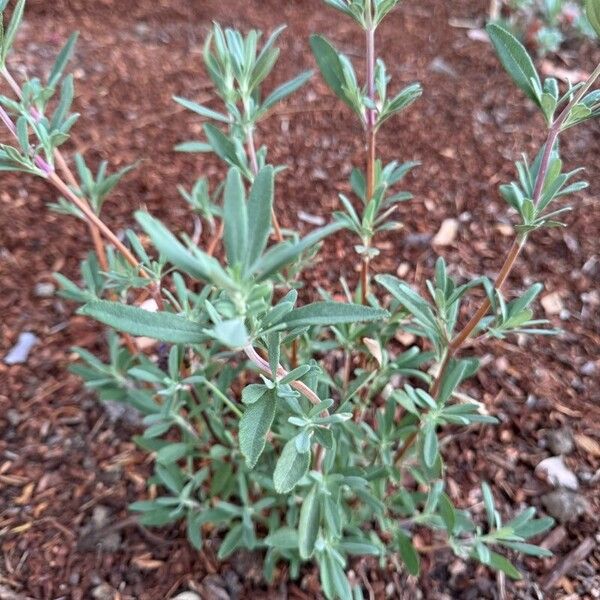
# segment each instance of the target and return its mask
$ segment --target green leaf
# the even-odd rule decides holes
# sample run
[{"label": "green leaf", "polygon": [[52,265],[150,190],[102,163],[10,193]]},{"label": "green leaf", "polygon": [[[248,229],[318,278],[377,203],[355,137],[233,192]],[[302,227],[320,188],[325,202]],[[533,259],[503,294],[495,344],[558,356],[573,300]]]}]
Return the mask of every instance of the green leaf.
[{"label": "green leaf", "polygon": [[436,399],[439,404],[442,405],[446,403],[464,378],[465,373],[470,365],[470,361],[456,360],[452,360],[442,382],[438,396]]},{"label": "green leaf", "polygon": [[493,568],[502,571],[514,580],[519,580],[523,578],[521,574],[512,563],[511,563],[503,556],[490,550],[489,560],[487,564]]},{"label": "green leaf", "polygon": [[247,407],[240,421],[239,428],[239,443],[241,451],[246,460],[247,465],[251,470],[255,466],[266,445],[266,437],[272,425],[276,413],[277,399],[276,393],[272,390],[269,390],[258,399]]},{"label": "green leaf", "polygon": [[299,453],[296,447],[295,440],[291,439],[285,445],[281,455],[277,461],[273,477],[274,486],[276,491],[281,494],[290,492],[296,485],[307,473],[310,465],[311,453]]},{"label": "green leaf", "polygon": [[341,564],[336,559],[329,550],[319,561],[320,578],[323,589],[327,598],[331,600],[338,597],[342,600],[352,600],[352,592],[350,584]]},{"label": "green leaf", "polygon": [[495,512],[494,501],[491,489],[489,485],[485,481],[481,485],[484,505],[487,517],[489,529],[492,530],[495,526]]},{"label": "green leaf", "polygon": [[74,32],[69,38],[59,53],[48,79],[48,86],[51,88],[55,88],[63,74],[65,68],[72,55],[76,43],[78,38],[78,32]]},{"label": "green leaf", "polygon": [[344,90],[345,80],[342,64],[337,51],[326,38],[318,35],[312,35],[310,39],[310,45],[322,75],[328,85],[337,96],[348,104],[348,97]]},{"label": "green leaf", "polygon": [[277,88],[267,96],[261,107],[261,111],[265,112],[271,109],[276,104],[284,99],[296,91],[308,82],[315,72],[310,70],[302,73],[293,79],[285,83]]},{"label": "green leaf", "polygon": [[453,533],[456,522],[456,512],[452,503],[448,496],[444,493],[442,493],[439,498],[438,503],[438,511],[446,527],[449,534]]},{"label": "green leaf", "polygon": [[169,443],[168,445],[163,447],[157,452],[156,457],[157,462],[164,464],[174,463],[190,453],[190,446],[185,443]]},{"label": "green leaf", "polygon": [[229,348],[236,349],[244,347],[248,343],[249,339],[247,330],[243,322],[239,319],[224,320],[216,324],[211,331],[212,335],[221,343]]},{"label": "green leaf", "polygon": [[244,187],[240,171],[236,168],[231,168],[228,174],[224,192],[224,242],[229,264],[233,266],[244,263],[248,253],[248,220]]},{"label": "green leaf", "polygon": [[586,0],[585,6],[587,19],[598,36],[600,37],[600,0]]},{"label": "green leaf", "polygon": [[266,166],[260,170],[255,179],[250,192],[247,211],[248,215],[248,249],[246,255],[246,268],[251,269],[262,254],[267,244],[271,225],[271,217],[274,195],[274,169],[270,166]]},{"label": "green leaf", "polygon": [[242,541],[242,524],[238,523],[229,530],[222,542],[218,552],[218,557],[221,561],[231,555],[240,545]]},{"label": "green leaf", "polygon": [[187,109],[203,117],[219,121],[224,123],[228,123],[231,121],[227,116],[192,101],[178,96],[174,96],[173,100]]},{"label": "green leaf", "polygon": [[312,326],[324,326],[340,324],[382,320],[390,315],[385,310],[354,304],[331,302],[321,302],[304,306],[290,311],[287,315],[283,316],[279,323],[284,323],[288,329],[299,327]]},{"label": "green leaf", "polygon": [[242,402],[248,405],[253,404],[259,400],[268,390],[266,386],[262,384],[251,384],[242,389]]},{"label": "green leaf", "polygon": [[263,280],[287,265],[294,260],[301,254],[328,236],[343,228],[343,224],[335,222],[315,230],[297,242],[283,242],[272,247],[257,261],[252,270],[257,275],[259,280]]},{"label": "green leaf", "polygon": [[81,307],[78,312],[83,315],[91,317],[119,331],[125,332],[135,336],[143,336],[162,341],[181,344],[192,344],[204,342],[208,339],[201,326],[198,324],[176,315],[164,312],[150,312],[140,308],[124,305],[119,303],[100,300],[92,302]]},{"label": "green leaf", "polygon": [[508,31],[496,23],[492,23],[487,26],[487,31],[503,66],[507,72],[520,89],[533,101],[540,105],[541,82],[532,60],[524,46]]},{"label": "green leaf", "polygon": [[438,441],[435,423],[431,420],[427,420],[423,428],[423,457],[425,465],[430,469],[434,466],[438,453]]},{"label": "green leaf", "polygon": [[422,323],[434,329],[438,329],[435,317],[431,308],[427,302],[407,284],[395,277],[390,275],[379,275],[375,277],[377,282],[385,288],[417,319]]},{"label": "green leaf", "polygon": [[161,222],[145,212],[139,210],[135,215],[138,222],[147,235],[151,238],[154,245],[164,258],[186,273],[200,280],[210,282],[229,289],[234,289],[235,285],[222,268],[216,259],[197,249],[193,255]]},{"label": "green leaf", "polygon": [[405,564],[408,571],[411,575],[418,576],[420,569],[420,558],[412,543],[411,538],[401,530],[396,531],[396,541],[402,559]]},{"label": "green leaf", "polygon": [[18,0],[16,5],[13,11],[9,25],[4,34],[2,41],[1,56],[0,56],[3,67],[5,62],[5,61],[13,43],[22,20],[25,6],[25,0]]},{"label": "green leaf", "polygon": [[294,529],[290,527],[282,527],[271,533],[264,540],[268,546],[284,550],[294,550],[298,548],[298,532]]},{"label": "green leaf", "polygon": [[306,560],[312,555],[318,535],[320,524],[320,510],[321,506],[320,499],[319,488],[316,483],[309,492],[303,502],[300,513],[298,529],[298,546],[301,557]]},{"label": "green leaf", "polygon": [[521,542],[503,542],[502,545],[506,547],[514,550],[518,552],[532,556],[539,557],[549,557],[554,556],[552,552],[546,549],[539,546],[534,545]]}]

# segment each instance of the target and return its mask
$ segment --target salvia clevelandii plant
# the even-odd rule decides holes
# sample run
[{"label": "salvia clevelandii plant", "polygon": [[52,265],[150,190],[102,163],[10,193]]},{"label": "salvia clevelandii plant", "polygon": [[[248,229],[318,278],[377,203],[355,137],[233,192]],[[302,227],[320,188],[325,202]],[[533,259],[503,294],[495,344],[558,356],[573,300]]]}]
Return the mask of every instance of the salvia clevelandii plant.
[{"label": "salvia clevelandii plant", "polygon": [[[193,233],[178,236],[147,212],[135,213],[137,224],[153,244],[150,250],[132,228],[121,241],[101,220],[103,202],[129,168],[110,175],[105,163],[94,173],[81,156],[74,156],[74,172],[60,150],[78,117],[72,113],[73,77],[64,73],[76,40],[69,38],[48,78],[16,83],[6,61],[23,14],[25,0],[17,0],[0,41],[0,69],[11,93],[0,98],[0,116],[15,142],[0,147],[0,170],[24,172],[46,179],[60,196],[52,208],[87,222],[94,249],[81,264],[81,286],[57,274],[64,297],[83,305],[80,312],[110,326],[108,363],[80,348],[81,363],[73,369],[103,398],[128,403],[143,413],[145,429],[135,441],[154,458],[154,474],[148,482],[159,492],[130,506],[144,526],[184,522],[190,543],[200,549],[208,526],[222,538],[218,556],[224,559],[240,548],[264,552],[264,577],[271,579],[279,562],[286,561],[294,578],[305,560],[317,563],[324,594],[329,598],[362,598],[361,588],[345,576],[351,555],[400,556],[410,574],[419,574],[419,553],[411,543],[416,528],[429,528],[439,545],[517,578],[521,575],[505,555],[521,553],[544,557],[547,551],[526,541],[552,526],[551,518],[536,518],[530,508],[503,522],[488,484],[481,484],[487,522],[477,522],[467,510],[456,508],[444,490],[444,465],[438,435],[445,426],[476,427],[496,420],[458,390],[478,370],[478,359],[464,353],[466,341],[474,353],[477,340],[520,334],[552,334],[533,314],[532,305],[542,286],[536,284],[516,297],[505,298],[505,284],[532,230],[561,226],[562,198],[586,187],[577,170],[564,173],[558,143],[561,132],[600,116],[599,65],[586,82],[561,91],[555,78],[542,81],[524,47],[500,25],[489,25],[489,37],[507,74],[539,109],[548,134],[536,157],[516,163],[517,179],[499,189],[518,222],[515,240],[495,281],[482,277],[466,282],[455,281],[441,258],[423,294],[393,275],[370,276],[370,262],[377,256],[376,234],[399,226],[390,219],[410,196],[397,187],[414,162],[384,164],[377,156],[377,132],[421,96],[419,83],[395,92],[384,62],[376,56],[377,29],[399,0],[326,0],[327,5],[353,20],[365,39],[366,71],[363,84],[350,60],[321,35],[309,41],[324,80],[364,126],[366,158],[351,174],[352,197],[340,196],[341,209],[330,223],[304,236],[280,227],[273,205],[274,188],[281,166],[270,164],[267,148],[256,146],[255,134],[271,110],[314,75],[305,72],[266,95],[261,88],[277,62],[279,29],[265,40],[257,30],[245,34],[215,26],[206,43],[203,60],[221,105],[215,110],[178,96],[174,100],[205,119],[203,141],[183,141],[178,151],[214,152],[229,169],[222,184],[211,190],[206,179],[199,179],[191,190],[180,189],[196,224]],[[326,238],[343,227],[354,233],[361,277],[355,290],[345,283],[347,302],[334,302],[324,290],[319,302],[298,305],[303,270]],[[462,299],[478,286],[487,298],[469,318],[460,309]],[[401,353],[393,337],[402,330],[423,341]],[[587,0],[588,20],[600,34],[600,0]],[[159,340],[152,353],[141,351],[137,335]],[[201,225],[210,231],[212,241],[204,249],[198,245]],[[332,371],[332,354],[345,355],[343,369]],[[0,10],[7,11],[9,0],[0,0]]]}]

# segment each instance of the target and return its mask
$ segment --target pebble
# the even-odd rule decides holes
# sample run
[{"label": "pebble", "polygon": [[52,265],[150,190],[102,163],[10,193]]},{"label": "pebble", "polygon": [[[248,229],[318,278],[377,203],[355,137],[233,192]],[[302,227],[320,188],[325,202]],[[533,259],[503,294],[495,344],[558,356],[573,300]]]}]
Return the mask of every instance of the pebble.
[{"label": "pebble", "polygon": [[535,471],[536,475],[540,476],[551,484],[556,487],[563,487],[575,490],[579,484],[576,476],[565,464],[562,456],[553,456],[543,460],[536,466]]},{"label": "pebble", "polygon": [[574,448],[574,440],[571,431],[567,428],[558,429],[549,431],[546,435],[546,443],[549,450],[555,455],[563,455],[570,454]]},{"label": "pebble", "polygon": [[555,518],[562,524],[575,521],[587,511],[587,504],[585,499],[582,495],[572,491],[561,488],[542,496],[541,500],[548,513]]},{"label": "pebble", "polygon": [[55,287],[54,284],[46,282],[40,282],[35,285],[34,290],[34,295],[39,298],[47,298],[52,297],[55,291]]},{"label": "pebble", "polygon": [[94,588],[91,593],[92,597],[96,600],[113,600],[115,596],[115,591],[110,585],[106,583],[102,583]]},{"label": "pebble", "polygon": [[597,370],[597,365],[595,361],[590,360],[583,365],[580,370],[581,374],[585,376],[591,376],[595,374]]},{"label": "pebble", "polygon": [[194,592],[188,591],[180,593],[176,596],[172,597],[171,600],[201,600],[200,596]]},{"label": "pebble", "polygon": [[563,309],[563,305],[561,297],[558,292],[553,292],[541,298],[541,303],[547,316],[557,315],[560,314]]},{"label": "pebble", "polygon": [[456,239],[459,227],[459,222],[455,219],[450,218],[444,220],[438,232],[432,240],[432,245],[443,246],[447,246],[452,244]]},{"label": "pebble", "polygon": [[8,353],[4,359],[4,363],[8,365],[21,364],[26,362],[31,350],[40,340],[31,332],[24,332],[19,335],[17,342]]},{"label": "pebble", "polygon": [[456,78],[457,74],[454,68],[444,60],[441,56],[437,56],[430,62],[429,69],[434,72]]}]

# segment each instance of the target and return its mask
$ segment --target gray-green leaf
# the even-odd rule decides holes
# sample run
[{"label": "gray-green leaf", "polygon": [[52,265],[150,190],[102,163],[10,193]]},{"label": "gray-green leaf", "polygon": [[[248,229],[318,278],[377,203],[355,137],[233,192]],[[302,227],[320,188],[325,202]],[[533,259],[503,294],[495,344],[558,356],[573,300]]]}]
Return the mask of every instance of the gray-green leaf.
[{"label": "gray-green leaf", "polygon": [[279,323],[285,323],[286,327],[290,329],[298,327],[311,326],[324,326],[340,324],[382,320],[390,315],[384,310],[355,304],[331,302],[319,302],[294,309],[287,314],[283,316]]},{"label": "gray-green leaf", "polygon": [[492,23],[487,26],[487,31],[503,66],[507,72],[520,89],[532,100],[541,106],[541,101],[540,94],[542,89],[540,79],[532,60],[524,46],[508,31],[496,23]]},{"label": "gray-green leaf", "polygon": [[277,462],[273,476],[273,480],[275,489],[278,493],[286,493],[292,490],[296,485],[308,471],[310,465],[311,453],[299,453],[296,447],[295,440],[293,439],[286,443],[283,449],[282,453]]},{"label": "gray-green leaf", "polygon": [[318,485],[314,484],[304,500],[301,508],[298,529],[298,546],[301,557],[306,560],[312,555],[318,535],[320,523],[320,502]]},{"label": "gray-green leaf", "polygon": [[93,318],[119,331],[125,332],[135,336],[143,336],[158,340],[172,343],[191,344],[205,342],[208,338],[199,324],[173,314],[164,312],[150,312],[140,308],[123,305],[119,303],[100,300],[85,305],[79,309],[79,313]]},{"label": "gray-green leaf", "polygon": [[252,469],[256,464],[266,445],[266,437],[271,427],[276,413],[277,397],[273,390],[269,390],[257,400],[246,408],[240,421],[239,430],[239,439],[240,449],[246,460],[247,466]]}]

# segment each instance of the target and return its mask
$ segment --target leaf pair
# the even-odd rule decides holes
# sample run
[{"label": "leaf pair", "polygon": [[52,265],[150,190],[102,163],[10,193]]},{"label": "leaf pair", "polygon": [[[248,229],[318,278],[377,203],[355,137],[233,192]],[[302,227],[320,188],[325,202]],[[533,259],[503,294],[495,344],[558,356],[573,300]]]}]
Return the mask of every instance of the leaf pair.
[{"label": "leaf pair", "polygon": [[224,192],[224,240],[228,261],[231,267],[239,267],[243,276],[251,271],[262,254],[266,246],[270,232],[274,190],[274,172],[272,166],[266,166],[257,174],[251,189],[248,202],[246,203],[244,186],[240,171],[234,168],[229,171]]}]

